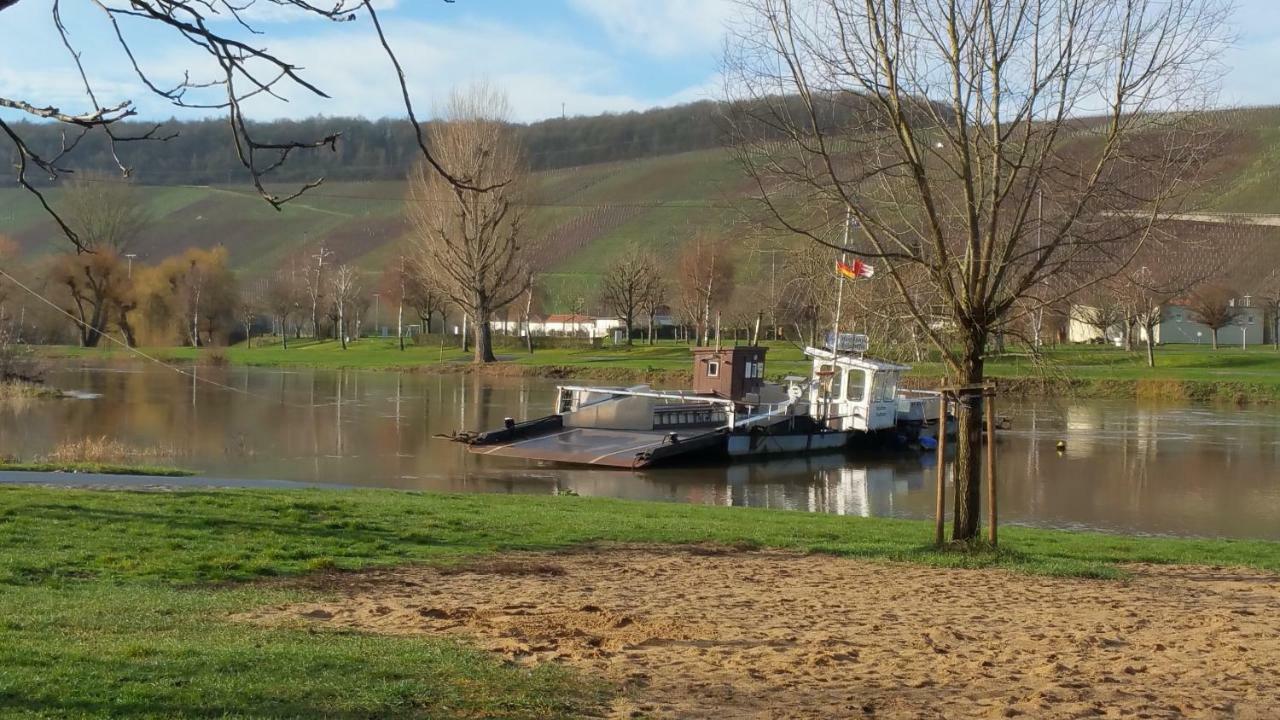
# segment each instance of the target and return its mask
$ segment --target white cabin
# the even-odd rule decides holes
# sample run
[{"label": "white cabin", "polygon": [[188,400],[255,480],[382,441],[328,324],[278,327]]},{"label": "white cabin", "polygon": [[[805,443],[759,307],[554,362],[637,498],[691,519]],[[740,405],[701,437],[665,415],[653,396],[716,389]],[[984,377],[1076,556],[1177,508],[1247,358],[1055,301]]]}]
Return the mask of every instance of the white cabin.
[{"label": "white cabin", "polygon": [[898,417],[898,384],[902,373],[911,370],[909,366],[847,354],[837,355],[829,350],[809,347],[804,352],[813,359],[813,382],[809,387],[809,412],[816,418],[825,419],[829,428],[838,430],[877,431],[895,427]]}]

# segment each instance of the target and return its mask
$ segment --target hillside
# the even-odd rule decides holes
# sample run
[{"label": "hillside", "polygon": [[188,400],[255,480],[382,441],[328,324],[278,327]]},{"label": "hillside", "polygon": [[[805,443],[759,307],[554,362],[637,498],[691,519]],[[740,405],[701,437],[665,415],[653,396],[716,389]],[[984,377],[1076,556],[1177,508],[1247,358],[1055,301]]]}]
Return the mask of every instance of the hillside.
[{"label": "hillside", "polygon": [[[527,225],[531,234],[543,241],[546,273],[542,276],[549,295],[549,310],[563,310],[574,297],[594,297],[593,279],[608,262],[632,242],[642,242],[663,255],[697,232],[729,233],[736,215],[729,201],[744,197],[748,188],[728,154],[720,149],[702,151],[536,172],[537,198],[529,203]],[[141,261],[155,261],[190,247],[227,246],[234,265],[250,277],[273,271],[293,253],[313,252],[322,245],[333,252],[337,262],[351,262],[369,271],[379,271],[398,256],[409,229],[402,215],[405,183],[392,181],[330,182],[276,212],[244,186],[145,186],[142,191],[152,223],[134,247]],[[16,188],[0,189],[0,232],[14,237],[28,257],[61,249],[54,227],[31,196]],[[60,191],[51,189],[48,196],[56,205]]]},{"label": "hillside", "polygon": [[[741,215],[733,206],[750,195],[751,187],[725,150],[705,149],[537,171],[537,199],[530,202],[527,225],[532,235],[544,241],[542,282],[547,291],[546,310],[562,311],[578,297],[593,299],[599,271],[632,242],[644,243],[664,258],[673,258],[681,243],[699,233],[742,234]],[[393,180],[333,180],[276,213],[244,185],[147,185],[143,192],[153,222],[135,247],[141,261],[155,261],[189,247],[224,244],[230,251],[233,264],[251,278],[274,270],[291,254],[313,252],[322,245],[335,252],[335,259],[377,272],[397,257],[409,230],[402,213],[405,183]],[[1216,168],[1219,176],[1202,201],[1207,211],[1238,213],[1280,213],[1280,196],[1275,191],[1280,170],[1280,107],[1218,112],[1208,118],[1223,138]],[[14,237],[29,257],[58,248],[52,224],[29,195],[16,188],[0,188],[0,232]],[[1202,233],[1217,246],[1226,243],[1249,247],[1253,270],[1273,270],[1280,255],[1279,229],[1269,227],[1209,226],[1197,222],[1188,232]],[[744,247],[745,281],[759,271],[761,256]],[[58,190],[52,190],[49,197],[57,203]]]}]

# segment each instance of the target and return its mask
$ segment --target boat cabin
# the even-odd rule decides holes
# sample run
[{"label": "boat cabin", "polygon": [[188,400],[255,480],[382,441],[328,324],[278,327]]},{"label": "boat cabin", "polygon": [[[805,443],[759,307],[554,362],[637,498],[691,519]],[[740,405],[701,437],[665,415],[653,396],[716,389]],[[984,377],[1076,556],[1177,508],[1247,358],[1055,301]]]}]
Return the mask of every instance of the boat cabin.
[{"label": "boat cabin", "polygon": [[894,427],[897,421],[898,405],[898,384],[902,373],[911,367],[849,354],[837,354],[827,349],[807,348],[805,353],[812,358],[814,383],[809,386],[809,411],[815,418],[825,419],[828,427],[841,430],[876,431]]},{"label": "boat cabin", "polygon": [[693,349],[693,393],[700,395],[713,395],[720,398],[742,401],[749,395],[758,395],[764,382],[765,356],[767,348],[756,346],[736,346],[727,348],[699,347]]}]

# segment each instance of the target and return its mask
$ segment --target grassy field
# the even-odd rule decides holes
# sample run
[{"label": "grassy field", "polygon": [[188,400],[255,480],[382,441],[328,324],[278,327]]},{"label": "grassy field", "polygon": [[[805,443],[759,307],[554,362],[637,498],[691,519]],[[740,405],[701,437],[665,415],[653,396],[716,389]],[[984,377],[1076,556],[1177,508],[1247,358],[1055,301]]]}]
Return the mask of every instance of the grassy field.
[{"label": "grassy field", "polygon": [[925,544],[931,533],[928,523],[761,510],[564,497],[417,494],[388,491],[226,491],[149,493],[0,487],[0,714],[19,717],[324,717],[538,718],[588,714],[609,689],[554,665],[528,670],[507,665],[455,642],[296,629],[263,629],[227,620],[231,613],[316,595],[303,584],[282,583],[282,576],[420,562],[461,563],[471,556],[505,550],[551,550],[593,542],[714,543],[743,547],[771,547],[954,567],[999,566],[1011,571],[1106,578],[1122,575],[1124,562],[1242,565],[1280,571],[1280,543],[1159,539],[1006,528],[1001,551],[934,551]]},{"label": "grassy field", "polygon": [[[1144,353],[1103,346],[1072,345],[1046,349],[1038,359],[1024,353],[1012,352],[988,359],[987,374],[1025,389],[1030,394],[1068,389],[1083,396],[1162,397],[1166,399],[1280,401],[1280,353],[1268,346],[1243,349],[1225,346],[1216,351],[1206,346],[1168,346],[1157,349],[1155,368],[1147,368]],[[380,370],[464,370],[471,357],[453,345],[440,347],[438,337],[400,351],[394,339],[361,339],[344,351],[337,342],[293,341],[287,351],[272,339],[258,339],[252,348],[243,345],[209,351],[180,348],[146,350],[150,354],[171,361],[209,361],[251,366],[337,368]],[[538,349],[530,356],[521,345],[500,344],[496,350],[501,362],[489,371],[607,379],[621,382],[663,376],[676,382],[690,367],[689,347],[685,344],[665,341],[652,346],[641,343],[628,347]],[[809,367],[799,347],[787,342],[770,342],[767,373],[775,379],[789,374],[808,375]],[[41,349],[45,357],[105,360],[129,357],[119,348],[88,349],[52,347]],[[933,381],[946,375],[941,362],[912,363],[912,376]]]}]

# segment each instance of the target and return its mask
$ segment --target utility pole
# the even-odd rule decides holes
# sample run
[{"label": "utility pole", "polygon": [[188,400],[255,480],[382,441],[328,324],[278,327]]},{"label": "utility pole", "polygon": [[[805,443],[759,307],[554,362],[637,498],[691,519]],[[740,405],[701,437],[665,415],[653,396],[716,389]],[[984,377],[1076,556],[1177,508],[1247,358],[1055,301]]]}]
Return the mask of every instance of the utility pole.
[{"label": "utility pole", "polygon": [[379,337],[382,335],[380,327],[380,292],[373,293],[375,301],[375,335]]}]

